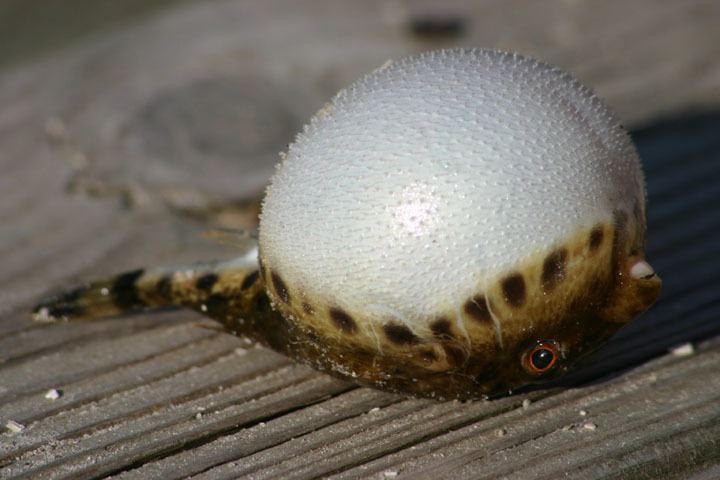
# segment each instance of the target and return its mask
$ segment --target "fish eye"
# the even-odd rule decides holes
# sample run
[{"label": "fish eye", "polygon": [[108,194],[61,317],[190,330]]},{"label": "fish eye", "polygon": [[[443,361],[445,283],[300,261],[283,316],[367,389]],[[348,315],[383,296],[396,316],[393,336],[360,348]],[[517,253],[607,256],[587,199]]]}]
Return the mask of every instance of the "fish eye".
[{"label": "fish eye", "polygon": [[549,340],[545,340],[539,342],[528,351],[527,351],[523,362],[525,367],[530,373],[537,374],[545,373],[553,368],[556,364],[559,356],[556,342]]}]

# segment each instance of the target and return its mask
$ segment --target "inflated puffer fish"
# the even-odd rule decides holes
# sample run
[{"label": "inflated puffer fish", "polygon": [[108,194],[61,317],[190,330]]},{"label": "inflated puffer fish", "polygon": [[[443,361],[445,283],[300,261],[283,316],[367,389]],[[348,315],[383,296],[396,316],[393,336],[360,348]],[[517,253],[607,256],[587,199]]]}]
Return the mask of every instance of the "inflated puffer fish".
[{"label": "inflated puffer fish", "polygon": [[317,369],[368,386],[420,396],[467,399],[502,393],[557,377],[656,301],[662,282],[644,258],[646,225],[644,180],[638,155],[623,127],[600,99],[567,73],[532,59],[490,50],[446,50],[427,53],[387,64],[345,89],[316,114],[287,151],[266,192],[259,227],[259,249],[233,260],[199,267],[132,271],[105,281],[94,282],[44,302],[34,310],[38,320],[95,318],[168,305],[186,306],[220,322],[229,332],[250,338]]}]

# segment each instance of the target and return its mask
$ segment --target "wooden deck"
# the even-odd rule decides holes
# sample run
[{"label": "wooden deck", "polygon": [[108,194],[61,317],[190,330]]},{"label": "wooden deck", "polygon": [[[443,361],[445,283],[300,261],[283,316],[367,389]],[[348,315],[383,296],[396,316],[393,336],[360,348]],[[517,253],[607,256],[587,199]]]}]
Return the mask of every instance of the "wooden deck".
[{"label": "wooden deck", "polygon": [[[32,55],[32,44],[10,50],[27,52],[0,65],[0,428],[0,478],[316,478],[720,479],[720,28],[720,4],[713,0],[627,1],[451,2],[442,8],[423,2],[328,2],[167,2],[163,8]],[[488,402],[437,402],[405,398],[349,385],[207,328],[211,323],[188,311],[84,323],[49,325],[31,323],[26,311],[42,295],[98,276],[131,268],[237,255],[238,250],[203,240],[203,229],[253,224],[254,203],[278,154],[313,111],[343,85],[389,58],[431,48],[454,45],[499,47],[536,55],[573,71],[607,98],[632,130],[646,168],[649,196],[649,259],[665,281],[662,298],[650,312],[624,330],[583,369],[559,385]],[[81,2],[92,19],[91,2]],[[54,388],[60,398],[45,398]]]}]

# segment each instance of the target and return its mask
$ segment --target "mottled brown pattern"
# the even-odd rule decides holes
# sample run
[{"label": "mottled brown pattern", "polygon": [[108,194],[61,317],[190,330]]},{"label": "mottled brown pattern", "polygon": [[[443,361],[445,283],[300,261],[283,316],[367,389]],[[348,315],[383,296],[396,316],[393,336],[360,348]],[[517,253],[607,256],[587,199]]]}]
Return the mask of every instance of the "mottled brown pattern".
[{"label": "mottled brown pattern", "polygon": [[450,365],[455,368],[461,366],[466,362],[468,358],[468,354],[466,350],[456,343],[443,343],[442,347]]},{"label": "mottled brown pattern", "polygon": [[[229,302],[228,298],[221,294],[213,294],[204,299],[201,303],[201,308],[203,312],[212,318],[224,318],[224,311],[227,309]],[[202,309],[203,305],[205,309]]]},{"label": "mottled brown pattern", "polygon": [[286,303],[290,303],[290,294],[286,284],[280,275],[276,272],[272,270],[271,275],[272,283],[275,290],[279,297]]},{"label": "mottled brown pattern", "polygon": [[157,281],[156,286],[156,292],[162,299],[169,300],[172,298],[172,280],[170,276],[164,275]]},{"label": "mottled brown pattern", "polygon": [[393,343],[399,345],[411,345],[419,342],[420,340],[407,326],[397,323],[391,323],[384,324],[383,330],[387,338]]},{"label": "mottled brown pattern", "polygon": [[85,291],[83,287],[80,287],[50,298],[39,304],[32,310],[35,315],[43,308],[47,309],[47,314],[51,317],[58,319],[70,318],[75,317],[82,318],[85,314],[85,309],[81,304],[83,295]]},{"label": "mottled brown pattern", "polygon": [[110,289],[110,294],[117,308],[121,310],[133,309],[145,305],[139,293],[137,282],[144,273],[144,269],[138,269],[117,276],[114,280]]},{"label": "mottled brown pattern", "polygon": [[332,320],[337,327],[344,332],[349,334],[356,333],[358,329],[355,320],[347,313],[343,310],[338,308],[331,308],[329,313]]},{"label": "mottled brown pattern", "polygon": [[246,290],[253,286],[255,283],[259,278],[259,272],[258,270],[254,270],[246,276],[245,277],[241,285],[241,290]]},{"label": "mottled brown pattern", "polygon": [[[428,320],[416,330],[395,321],[384,325],[362,310],[352,311],[328,306],[328,300],[305,289],[297,291],[298,302],[286,302],[282,297],[288,286],[274,278],[270,266],[259,275],[256,266],[219,268],[211,292],[189,279],[185,268],[176,274],[132,272],[84,287],[38,305],[37,309],[78,318],[98,318],[149,306],[186,305],[223,323],[230,332],[253,339],[312,367],[363,385],[420,396],[470,399],[510,391],[527,384],[544,382],[564,373],[572,364],[596,348],[635,315],[647,308],[657,296],[660,286],[659,278],[634,279],[628,274],[630,266],[643,258],[642,248],[632,257],[639,233],[633,219],[618,215],[615,222],[601,225],[604,237],[591,257],[587,256],[591,228],[580,230],[565,240],[561,249],[534,252],[506,272],[498,272],[483,283],[482,292],[463,305],[462,317],[454,324],[458,312],[452,302],[437,311],[427,312]],[[540,340],[553,340],[562,355],[552,370],[531,376],[523,365],[529,350]],[[555,282],[552,297],[543,289],[562,271],[567,281]],[[121,309],[114,301],[122,292],[126,299]],[[164,291],[173,292],[169,299],[159,294]]]},{"label": "mottled brown pattern", "polygon": [[445,317],[441,317],[430,324],[430,327],[434,335],[440,337],[452,337],[451,324],[449,320]]},{"label": "mottled brown pattern", "polygon": [[201,290],[210,291],[217,282],[219,278],[217,274],[213,273],[208,273],[199,277],[196,282],[196,289]]},{"label": "mottled brown pattern", "polygon": [[315,312],[312,306],[307,302],[303,302],[302,304],[302,308],[305,313],[309,315],[313,315]]},{"label": "mottled brown pattern", "polygon": [[604,232],[603,225],[597,225],[591,230],[588,243],[589,249],[591,253],[597,251],[600,247],[604,239]]},{"label": "mottled brown pattern", "polygon": [[255,297],[253,303],[255,308],[257,312],[262,313],[271,311],[271,305],[269,299],[264,291],[260,291]]},{"label": "mottled brown pattern", "polygon": [[482,323],[488,323],[492,322],[492,317],[486,303],[485,297],[481,295],[477,295],[466,302],[463,307],[466,314],[476,321]]},{"label": "mottled brown pattern", "polygon": [[423,360],[427,362],[434,362],[438,361],[438,357],[437,353],[432,350],[425,350],[421,351],[420,355]]},{"label": "mottled brown pattern", "polygon": [[547,293],[553,291],[558,284],[564,279],[568,252],[566,248],[562,247],[554,251],[546,257],[543,266],[541,281],[544,289]]},{"label": "mottled brown pattern", "polygon": [[[384,324],[377,325],[387,342],[379,349],[372,319],[363,310],[343,312],[354,320],[353,335],[338,336],[339,327],[329,310],[321,310],[310,316],[300,307],[279,302],[274,305],[300,327],[293,331],[302,332],[298,340],[290,343],[289,355],[302,360],[312,358],[311,365],[356,382],[388,390],[424,396],[470,398],[505,391],[530,383],[540,383],[561,375],[579,358],[596,348],[639,310],[647,307],[657,293],[657,284],[649,285],[645,296],[627,278],[627,262],[631,235],[624,235],[632,226],[620,230],[617,241],[609,241],[617,232],[613,223],[605,223],[599,230],[604,232],[604,238],[591,258],[587,256],[591,228],[581,230],[567,239],[561,247],[538,252],[518,262],[514,269],[489,279],[482,292],[463,305],[463,329],[457,331],[453,322],[457,312],[451,304],[446,310],[428,313],[427,330],[411,330],[409,326],[393,321],[388,329]],[[539,340],[552,340],[560,346],[563,360],[547,372],[529,374],[522,360]],[[544,271],[547,285],[555,283],[551,300],[543,286]],[[316,306],[324,304],[322,298],[310,297]],[[555,281],[560,277],[574,281]],[[617,279],[627,279],[627,284]]]},{"label": "mottled brown pattern", "polygon": [[502,280],[502,288],[505,301],[510,305],[514,307],[518,307],[522,306],[526,298],[526,290],[525,281],[521,273],[514,273]]}]

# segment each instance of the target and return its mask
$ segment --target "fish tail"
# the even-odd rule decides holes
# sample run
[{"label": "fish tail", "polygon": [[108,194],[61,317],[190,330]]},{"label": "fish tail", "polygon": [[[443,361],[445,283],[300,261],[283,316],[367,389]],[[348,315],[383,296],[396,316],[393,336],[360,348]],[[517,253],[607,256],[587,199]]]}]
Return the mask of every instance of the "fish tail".
[{"label": "fish tail", "polygon": [[37,321],[49,322],[99,319],[171,307],[188,307],[225,324],[246,312],[251,297],[260,287],[257,258],[248,255],[231,261],[204,264],[185,267],[147,270],[141,269],[126,272],[106,279],[95,281],[41,301],[32,311],[33,318]]},{"label": "fish tail", "polygon": [[48,322],[74,320],[90,320],[122,315],[152,309],[158,309],[171,306],[175,304],[172,294],[173,286],[172,276],[159,274],[159,272],[147,272],[142,269],[136,269],[108,278],[94,281],[47,298],[40,302],[32,311],[33,317],[36,321]]}]

